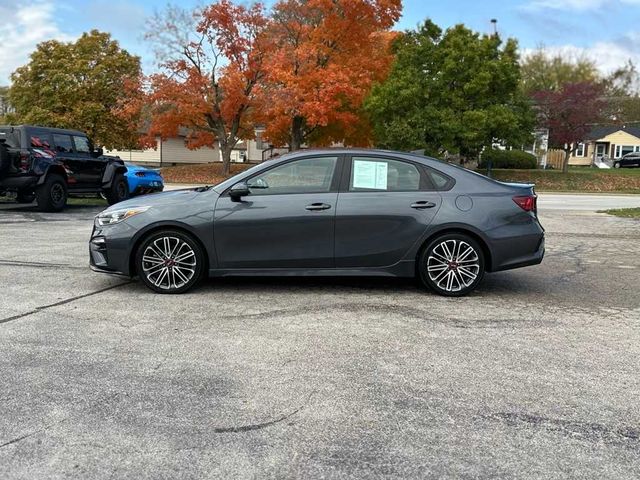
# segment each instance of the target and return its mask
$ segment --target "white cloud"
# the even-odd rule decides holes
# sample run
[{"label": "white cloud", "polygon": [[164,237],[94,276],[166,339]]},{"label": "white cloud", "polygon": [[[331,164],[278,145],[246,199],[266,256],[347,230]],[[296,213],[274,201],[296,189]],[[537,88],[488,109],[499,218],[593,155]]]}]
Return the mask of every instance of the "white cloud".
[{"label": "white cloud", "polygon": [[[550,56],[560,55],[564,58],[572,59],[587,58],[593,61],[601,72],[606,75],[623,66],[630,60],[637,66],[640,66],[640,34],[634,32],[630,32],[618,41],[603,41],[597,42],[587,47],[580,47],[569,44],[553,46],[545,46],[544,51]],[[525,56],[533,52],[533,49],[524,49],[522,53]]]},{"label": "white cloud", "polygon": [[588,11],[599,10],[604,7],[609,7],[616,3],[624,5],[640,5],[640,0],[532,0],[523,8],[531,10],[539,10],[548,9],[572,11]]},{"label": "white cloud", "polygon": [[63,41],[74,39],[61,31],[56,23],[56,13],[54,4],[49,0],[30,1],[10,0],[3,0],[0,6],[0,45],[2,45],[2,51],[0,55],[0,85],[9,83],[9,76],[16,68],[28,62],[29,56],[33,51],[38,43],[48,40],[55,39]]}]

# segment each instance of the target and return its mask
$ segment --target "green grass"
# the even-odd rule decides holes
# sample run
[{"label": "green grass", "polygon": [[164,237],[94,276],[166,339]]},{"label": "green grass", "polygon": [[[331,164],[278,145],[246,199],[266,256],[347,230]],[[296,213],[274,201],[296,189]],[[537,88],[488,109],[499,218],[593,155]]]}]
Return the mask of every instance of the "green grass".
[{"label": "green grass", "polygon": [[602,210],[597,213],[605,213],[616,216],[626,218],[631,218],[640,219],[640,208],[625,208],[623,209],[618,209]]},{"label": "green grass", "polygon": [[565,174],[558,170],[523,170],[497,169],[492,171],[492,177],[501,181],[535,183],[537,191],[564,192],[607,193],[631,193],[640,194],[640,169],[615,169],[603,170],[592,168],[573,167]]}]

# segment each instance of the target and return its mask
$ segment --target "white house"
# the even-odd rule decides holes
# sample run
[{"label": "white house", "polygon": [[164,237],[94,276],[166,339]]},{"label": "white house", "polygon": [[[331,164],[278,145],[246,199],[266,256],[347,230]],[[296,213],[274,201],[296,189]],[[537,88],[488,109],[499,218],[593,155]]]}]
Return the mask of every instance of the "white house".
[{"label": "white house", "polygon": [[[156,148],[125,150],[108,150],[106,154],[118,156],[124,160],[137,164],[157,167],[162,166],[170,166],[184,164],[200,164],[221,161],[221,155],[217,144],[214,148],[204,147],[192,150],[187,147],[187,130],[183,128],[177,137],[161,140],[160,136],[156,140]],[[260,127],[256,129],[256,138],[239,142],[233,150],[231,158],[232,162],[242,162],[259,163],[272,157],[276,154],[280,155],[286,153],[288,149],[276,149],[261,139],[265,128]]]}]

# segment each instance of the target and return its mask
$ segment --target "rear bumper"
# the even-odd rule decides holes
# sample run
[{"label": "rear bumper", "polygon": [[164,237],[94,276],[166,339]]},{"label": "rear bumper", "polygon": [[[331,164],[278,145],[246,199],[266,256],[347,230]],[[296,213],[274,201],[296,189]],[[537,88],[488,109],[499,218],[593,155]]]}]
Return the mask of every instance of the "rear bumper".
[{"label": "rear bumper", "polygon": [[164,188],[164,185],[155,186],[143,185],[138,185],[135,189],[131,191],[131,195],[137,195],[162,192]]},{"label": "rear bumper", "polygon": [[0,188],[6,190],[15,191],[27,188],[33,188],[37,183],[39,177],[33,176],[22,175],[20,176],[11,176],[0,179]]},{"label": "rear bumper", "polygon": [[538,246],[534,252],[514,257],[496,267],[494,267],[492,271],[502,271],[507,270],[540,264],[543,260],[545,252],[545,239],[543,233],[539,239]]}]

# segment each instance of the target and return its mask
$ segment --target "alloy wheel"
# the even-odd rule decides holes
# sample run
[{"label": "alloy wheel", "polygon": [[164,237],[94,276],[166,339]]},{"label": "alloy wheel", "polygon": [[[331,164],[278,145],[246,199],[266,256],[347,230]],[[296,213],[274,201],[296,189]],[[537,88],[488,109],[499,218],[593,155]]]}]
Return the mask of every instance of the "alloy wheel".
[{"label": "alloy wheel", "polygon": [[51,187],[50,193],[52,201],[55,203],[53,204],[59,204],[64,199],[65,191],[64,193],[64,188],[61,184],[57,183],[54,183]]},{"label": "alloy wheel", "polygon": [[142,256],[142,270],[148,281],[156,287],[163,290],[173,290],[182,288],[190,282],[196,274],[197,266],[197,258],[194,249],[182,239],[174,236],[162,236],[154,240],[146,246]]},{"label": "alloy wheel", "polygon": [[126,191],[127,187],[124,181],[121,181],[117,186],[117,194],[119,199],[124,199],[126,196]]},{"label": "alloy wheel", "polygon": [[431,281],[439,288],[449,293],[458,292],[471,286],[476,280],[481,271],[480,258],[475,248],[465,241],[456,239],[448,239],[439,243],[432,249],[427,258],[427,273]]}]

